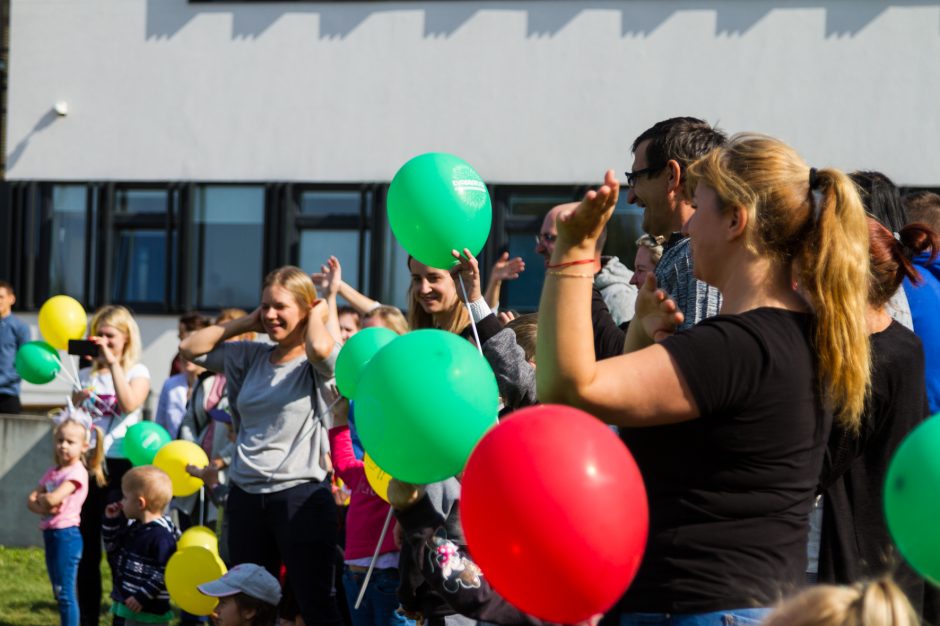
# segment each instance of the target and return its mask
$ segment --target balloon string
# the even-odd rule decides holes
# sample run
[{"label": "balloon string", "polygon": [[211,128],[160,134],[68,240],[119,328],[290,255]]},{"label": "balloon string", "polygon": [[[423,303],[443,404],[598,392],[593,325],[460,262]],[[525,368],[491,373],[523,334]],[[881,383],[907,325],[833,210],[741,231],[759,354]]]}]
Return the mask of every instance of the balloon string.
[{"label": "balloon string", "polygon": [[377,543],[376,548],[365,577],[359,594],[353,609],[358,610],[362,601],[382,546],[392,518],[393,513],[393,509],[390,507]]},{"label": "balloon string", "polygon": [[473,333],[478,350],[481,356],[483,355],[482,348],[477,329],[476,323],[474,320],[467,293],[462,276],[463,275],[457,274],[463,295],[464,303],[468,312]]}]

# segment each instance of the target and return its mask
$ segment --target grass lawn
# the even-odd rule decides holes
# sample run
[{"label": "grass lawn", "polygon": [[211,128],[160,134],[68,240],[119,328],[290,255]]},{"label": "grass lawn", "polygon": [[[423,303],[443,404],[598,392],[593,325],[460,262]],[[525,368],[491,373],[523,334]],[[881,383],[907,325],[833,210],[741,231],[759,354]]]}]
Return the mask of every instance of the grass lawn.
[{"label": "grass lawn", "polygon": [[[0,545],[0,626],[53,626],[59,624],[59,615],[45,567],[44,552],[42,548],[7,548]],[[109,596],[111,588],[110,569],[104,560],[102,564],[103,594],[103,605],[101,624],[111,624],[110,616],[106,615],[110,605]]]}]

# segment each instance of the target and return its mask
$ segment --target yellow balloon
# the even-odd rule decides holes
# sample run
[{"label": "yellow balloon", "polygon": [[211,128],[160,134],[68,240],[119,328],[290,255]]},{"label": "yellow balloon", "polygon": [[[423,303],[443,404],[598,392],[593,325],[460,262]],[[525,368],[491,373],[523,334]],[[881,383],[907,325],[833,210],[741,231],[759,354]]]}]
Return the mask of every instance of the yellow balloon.
[{"label": "yellow balloon", "polygon": [[79,339],[85,336],[87,324],[87,315],[79,302],[70,296],[58,295],[49,299],[42,305],[38,317],[38,326],[45,341],[58,350],[67,350],[69,339]]},{"label": "yellow balloon", "polygon": [[201,593],[196,586],[220,578],[227,570],[220,557],[207,548],[200,546],[192,546],[173,553],[167,564],[165,572],[165,582],[171,599],[183,610],[195,615],[210,615],[218,603],[218,599]]},{"label": "yellow balloon", "polygon": [[182,550],[193,546],[206,548],[218,556],[218,539],[214,532],[209,528],[205,526],[193,526],[186,530],[182,534],[177,542],[177,551]]},{"label": "yellow balloon", "polygon": [[174,496],[179,497],[191,495],[197,491],[204,484],[201,479],[191,476],[186,470],[187,464],[202,468],[208,466],[209,460],[204,450],[198,445],[190,441],[176,440],[162,446],[154,458],[153,464],[168,474],[172,483],[172,491]]},{"label": "yellow balloon", "polygon": [[363,459],[366,477],[369,484],[377,495],[385,501],[389,502],[387,494],[389,483],[392,476],[381,469],[367,453],[365,453]]}]

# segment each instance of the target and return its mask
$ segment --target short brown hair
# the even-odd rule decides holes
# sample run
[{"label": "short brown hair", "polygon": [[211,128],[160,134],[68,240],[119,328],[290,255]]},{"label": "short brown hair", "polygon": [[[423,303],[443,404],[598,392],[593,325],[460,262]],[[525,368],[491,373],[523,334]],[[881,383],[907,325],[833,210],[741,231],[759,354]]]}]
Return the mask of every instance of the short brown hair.
[{"label": "short brown hair", "polygon": [[537,338],[537,330],[538,326],[537,317],[537,313],[529,313],[515,318],[506,324],[506,328],[512,329],[515,334],[517,344],[524,350],[526,361],[532,361],[535,357]]},{"label": "short brown hair", "polygon": [[172,498],[172,484],[168,475],[161,469],[151,465],[135,467],[126,472],[122,479],[121,485],[123,493],[143,497],[146,502],[145,510],[155,513],[163,513]]},{"label": "short brown hair", "polygon": [[0,289],[6,289],[11,295],[15,295],[15,292],[13,287],[12,284],[7,281],[3,280],[0,280]]},{"label": "short brown hair", "polygon": [[906,210],[908,223],[920,223],[925,224],[931,228],[934,232],[940,233],[940,195],[933,192],[921,190],[909,193],[903,196],[902,201]]}]

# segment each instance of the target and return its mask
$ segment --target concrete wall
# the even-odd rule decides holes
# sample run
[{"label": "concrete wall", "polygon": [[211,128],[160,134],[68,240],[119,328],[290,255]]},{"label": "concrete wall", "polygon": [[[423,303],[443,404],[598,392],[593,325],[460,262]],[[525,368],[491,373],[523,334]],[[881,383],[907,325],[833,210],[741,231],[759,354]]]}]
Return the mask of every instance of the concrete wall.
[{"label": "concrete wall", "polygon": [[0,415],[0,546],[42,546],[42,535],[38,528],[39,517],[26,509],[26,497],[38,483],[43,474],[53,463],[53,448],[50,431],[51,421],[45,417]]},{"label": "concrete wall", "polygon": [[[940,118],[940,4],[923,0],[691,0],[423,2],[273,2],[191,3],[179,0],[12,0],[7,177],[14,179],[387,181],[406,158],[428,150],[450,150],[471,161],[489,182],[550,183],[595,181],[607,167],[628,168],[630,140],[653,122],[676,114],[692,114],[716,121],[729,131],[762,130],[792,143],[813,165],[882,169],[903,185],[940,185]],[[58,100],[68,103],[68,116],[58,117],[51,109]]]}]

